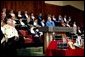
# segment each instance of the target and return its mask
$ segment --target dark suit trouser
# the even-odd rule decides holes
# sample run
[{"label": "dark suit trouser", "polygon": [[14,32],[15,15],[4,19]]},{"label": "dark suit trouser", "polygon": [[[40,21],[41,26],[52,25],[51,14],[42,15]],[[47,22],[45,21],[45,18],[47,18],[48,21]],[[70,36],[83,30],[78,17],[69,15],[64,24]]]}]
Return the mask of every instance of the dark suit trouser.
[{"label": "dark suit trouser", "polygon": [[2,54],[0,55],[5,56],[16,56],[16,41],[13,39],[16,37],[11,37],[13,38],[9,38],[7,44],[5,41],[3,46],[2,44],[1,50],[2,48]]}]

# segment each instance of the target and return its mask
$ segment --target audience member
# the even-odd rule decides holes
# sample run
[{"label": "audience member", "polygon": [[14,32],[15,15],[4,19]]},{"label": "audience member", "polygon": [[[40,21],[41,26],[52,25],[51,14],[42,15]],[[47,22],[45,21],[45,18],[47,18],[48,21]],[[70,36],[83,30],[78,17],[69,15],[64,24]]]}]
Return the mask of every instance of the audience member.
[{"label": "audience member", "polygon": [[38,23],[40,26],[40,22],[42,21],[42,13],[39,13],[38,18]]},{"label": "audience member", "polygon": [[22,17],[21,11],[18,11],[18,19]]},{"label": "audience member", "polygon": [[75,34],[77,34],[77,26],[75,21],[73,24],[74,35]]},{"label": "audience member", "polygon": [[53,22],[54,20],[55,26],[59,25],[57,23],[57,21],[54,15],[52,17]]},{"label": "audience member", "polygon": [[1,16],[1,18],[3,21],[6,17],[6,8],[3,8],[2,11]]},{"label": "audience member", "polygon": [[34,14],[32,12],[31,14],[31,19],[34,20],[35,18]]},{"label": "audience member", "polygon": [[43,18],[41,22],[40,21],[40,26],[43,27],[45,26],[45,20]]},{"label": "audience member", "polygon": [[[3,30],[4,38],[2,38],[2,40],[0,40],[6,43],[4,48],[4,52],[3,56],[11,56],[9,55],[15,56],[16,54],[16,45],[17,47],[16,42],[19,38],[19,36],[17,30],[16,31],[15,27],[12,26],[13,22],[13,21],[10,17],[6,19],[6,23],[3,27]],[[4,39],[4,41],[3,40]]]},{"label": "audience member", "polygon": [[46,23],[47,28],[48,27],[54,27],[55,25],[56,24],[52,21],[50,16],[49,15]]},{"label": "audience member", "polygon": [[66,18],[67,18],[66,14],[64,17],[64,21],[66,24],[67,20]]}]

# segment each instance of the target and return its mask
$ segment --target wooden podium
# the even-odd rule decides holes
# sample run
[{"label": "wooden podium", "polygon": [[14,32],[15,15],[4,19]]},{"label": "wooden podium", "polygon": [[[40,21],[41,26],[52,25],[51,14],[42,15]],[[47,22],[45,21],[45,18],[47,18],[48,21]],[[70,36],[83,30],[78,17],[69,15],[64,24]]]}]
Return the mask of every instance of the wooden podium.
[{"label": "wooden podium", "polygon": [[53,35],[54,37],[53,32],[57,32],[55,33],[60,34],[62,35],[62,39],[66,38],[66,36],[65,32],[73,32],[73,28],[71,27],[39,27],[39,31],[44,32],[44,51],[45,51],[51,41],[53,40]]}]

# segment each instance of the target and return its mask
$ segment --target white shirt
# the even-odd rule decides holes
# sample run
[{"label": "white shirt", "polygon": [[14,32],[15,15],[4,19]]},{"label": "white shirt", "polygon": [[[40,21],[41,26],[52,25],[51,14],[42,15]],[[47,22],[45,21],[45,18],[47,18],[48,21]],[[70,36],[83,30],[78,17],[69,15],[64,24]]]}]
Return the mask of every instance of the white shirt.
[{"label": "white shirt", "polygon": [[26,25],[22,22],[20,22],[21,25]]},{"label": "white shirt", "polygon": [[81,33],[81,30],[78,30],[79,33]]},{"label": "white shirt", "polygon": [[34,27],[33,26],[30,30],[31,33],[34,34],[35,34],[34,29],[33,31]]},{"label": "white shirt", "polygon": [[77,27],[76,24],[73,24],[73,27]]},{"label": "white shirt", "polygon": [[32,24],[37,27],[42,27],[38,25],[39,24],[35,22]]},{"label": "white shirt", "polygon": [[5,28],[1,27],[1,30],[4,34],[4,29]]},{"label": "white shirt", "polygon": [[18,14],[18,17],[22,17],[22,15],[20,14]]},{"label": "white shirt", "polygon": [[[7,40],[3,37],[1,40],[1,44],[5,41]],[[2,33],[4,33],[4,28],[2,26],[1,29]]]},{"label": "white shirt", "polygon": [[66,26],[69,27],[71,26],[67,23]]},{"label": "white shirt", "polygon": [[26,18],[28,18],[28,16],[29,15],[25,14]]},{"label": "white shirt", "polygon": [[32,24],[35,26],[39,25],[35,22]]},{"label": "white shirt", "polygon": [[9,25],[4,25],[3,28],[3,35],[4,33],[6,38],[10,38],[14,36],[19,37],[17,30],[13,27]]},{"label": "white shirt", "polygon": [[9,14],[13,17],[15,17],[15,14],[13,13]]},{"label": "white shirt", "polygon": [[34,20],[36,18],[33,16],[30,17]]},{"label": "white shirt", "polygon": [[61,16],[60,18],[59,16],[59,20],[62,20]]},{"label": "white shirt", "polygon": [[41,23],[44,28],[45,25],[42,21]]},{"label": "white shirt", "polygon": [[66,22],[66,18],[64,18],[65,23]]},{"label": "white shirt", "polygon": [[69,23],[71,20],[71,18],[69,18]]},{"label": "white shirt", "polygon": [[53,18],[54,21],[56,21],[56,18]]}]

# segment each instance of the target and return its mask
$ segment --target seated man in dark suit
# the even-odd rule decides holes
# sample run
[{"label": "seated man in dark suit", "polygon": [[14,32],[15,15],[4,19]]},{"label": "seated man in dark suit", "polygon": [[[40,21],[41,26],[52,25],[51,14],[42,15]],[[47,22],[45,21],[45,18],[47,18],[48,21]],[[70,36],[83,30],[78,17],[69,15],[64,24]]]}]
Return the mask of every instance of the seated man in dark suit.
[{"label": "seated man in dark suit", "polygon": [[38,24],[39,22],[39,25],[42,20],[42,14],[41,12],[38,16]]},{"label": "seated man in dark suit", "polygon": [[54,21],[56,27],[57,25],[57,21],[54,15],[52,17],[53,22]]},{"label": "seated man in dark suit", "polygon": [[45,20],[43,18],[41,22],[40,21],[40,26],[43,27],[45,26]]}]

